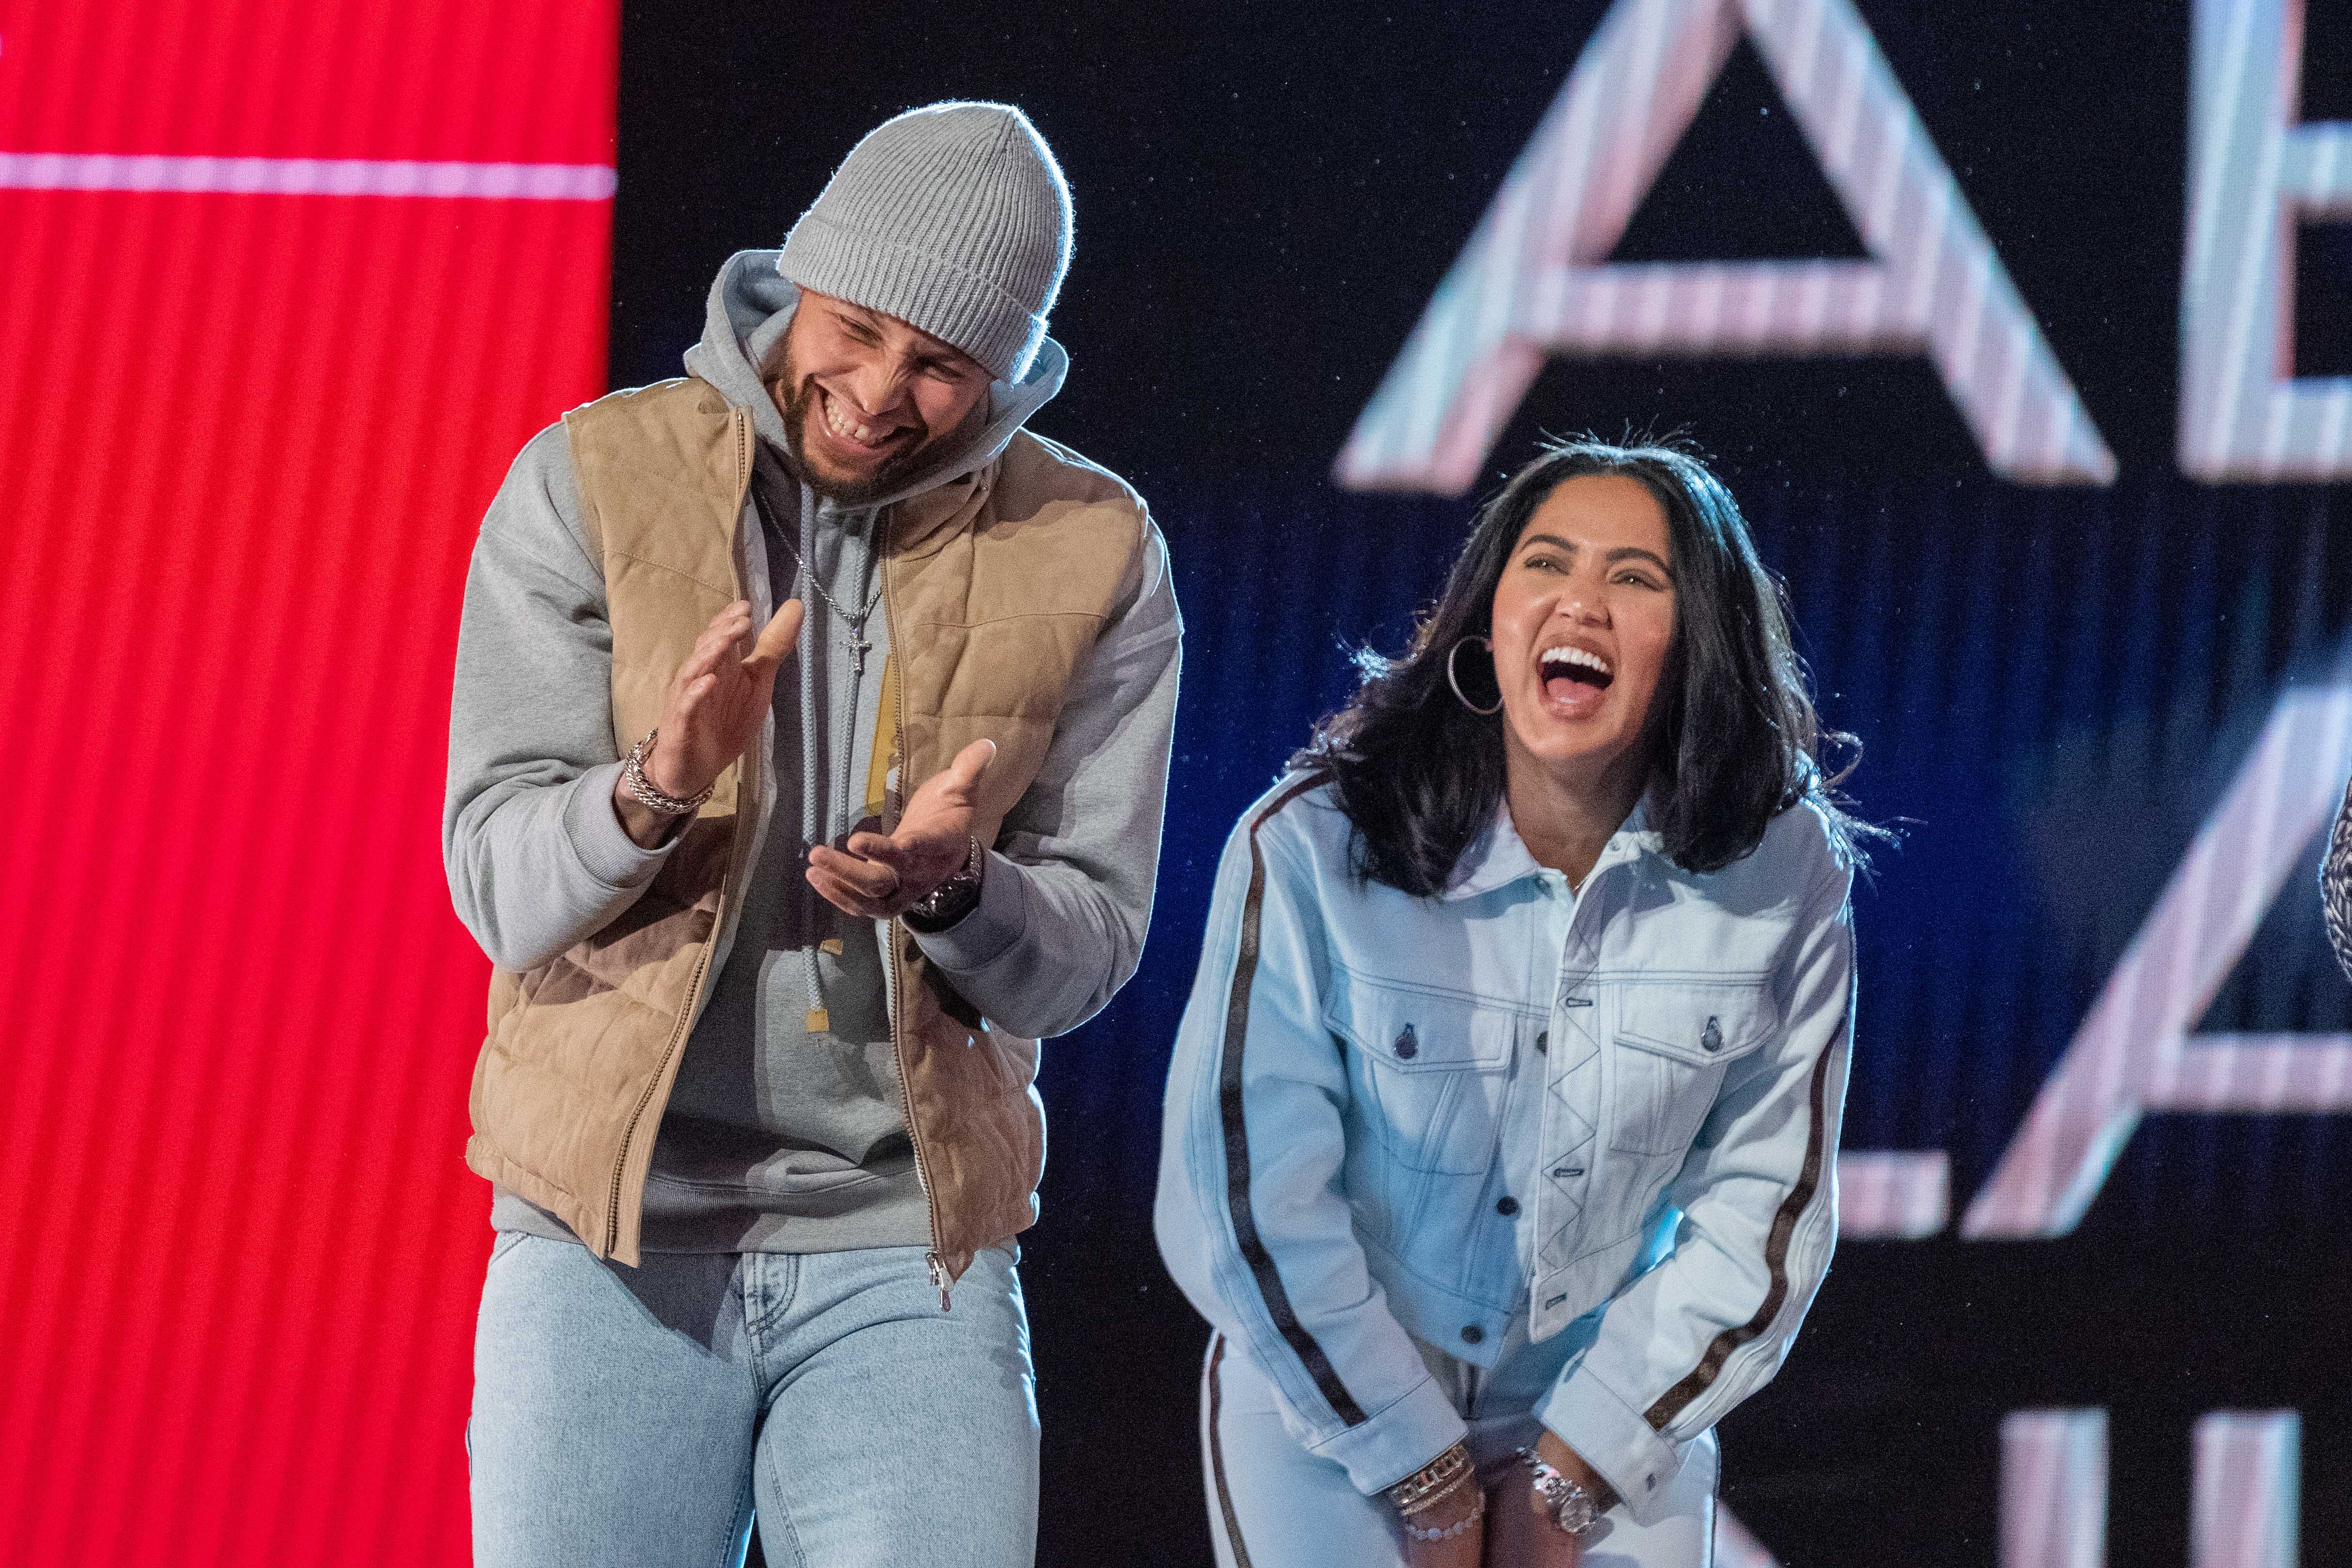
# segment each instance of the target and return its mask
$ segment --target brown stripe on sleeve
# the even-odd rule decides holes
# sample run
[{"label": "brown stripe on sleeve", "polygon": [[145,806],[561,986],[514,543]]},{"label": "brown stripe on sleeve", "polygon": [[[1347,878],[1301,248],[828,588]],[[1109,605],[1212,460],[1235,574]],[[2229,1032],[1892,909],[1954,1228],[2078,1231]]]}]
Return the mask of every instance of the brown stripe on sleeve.
[{"label": "brown stripe on sleeve", "polygon": [[1662,1429],[1710,1386],[1733,1352],[1764,1333],[1788,1300],[1787,1255],[1797,1224],[1816,1193],[1824,1166],[1824,1103],[1829,1065],[1837,1045],[1834,1041],[1818,1057],[1811,1081],[1809,1101],[1811,1122],[1806,1151],[1798,1179],[1776,1212],[1767,1240],[1765,1255],[1770,1279],[1764,1300],[1751,1319],[1717,1334],[1696,1368],[1662,1395],[1644,1414],[1654,1430]]},{"label": "brown stripe on sleeve", "polygon": [[1259,958],[1260,931],[1266,868],[1256,835],[1266,821],[1294,800],[1327,782],[1321,775],[1310,775],[1282,793],[1252,820],[1247,833],[1252,868],[1231,991],[1220,1068],[1220,1112],[1225,1157],[1228,1215],[1238,1248],[1247,1264],[1272,1322],[1339,1418],[1349,1427],[1368,1419],[1317,1342],[1297,1319],[1271,1258],[1255,1228],[1249,1200],[1250,1156],[1244,1115],[1243,1065],[1250,1015],[1250,994]]}]

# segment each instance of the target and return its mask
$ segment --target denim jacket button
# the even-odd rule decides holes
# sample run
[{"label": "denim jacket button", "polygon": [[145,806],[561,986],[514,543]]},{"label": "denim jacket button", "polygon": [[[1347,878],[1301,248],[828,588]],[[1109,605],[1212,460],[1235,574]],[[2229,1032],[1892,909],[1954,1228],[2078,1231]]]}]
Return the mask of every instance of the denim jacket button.
[{"label": "denim jacket button", "polygon": [[1411,1059],[1417,1056],[1417,1041],[1413,1026],[1408,1023],[1397,1037],[1393,1047],[1395,1055],[1402,1059]]},{"label": "denim jacket button", "polygon": [[1700,1043],[1704,1049],[1711,1053],[1720,1051],[1723,1042],[1718,1019],[1711,1015],[1706,1021]]},{"label": "denim jacket button", "polygon": [[1482,1342],[1485,1336],[1483,1330],[1479,1325],[1472,1324],[1464,1327],[1461,1331],[1461,1337],[1465,1342],[1475,1345]]},{"label": "denim jacket button", "polygon": [[1539,1054],[1548,1052],[1548,1031],[1539,1031],[1535,1041],[1535,1048]]},{"label": "denim jacket button", "polygon": [[1517,1213],[1520,1205],[1515,1198],[1507,1194],[1498,1199],[1496,1207],[1497,1214],[1506,1216],[1511,1216]]}]

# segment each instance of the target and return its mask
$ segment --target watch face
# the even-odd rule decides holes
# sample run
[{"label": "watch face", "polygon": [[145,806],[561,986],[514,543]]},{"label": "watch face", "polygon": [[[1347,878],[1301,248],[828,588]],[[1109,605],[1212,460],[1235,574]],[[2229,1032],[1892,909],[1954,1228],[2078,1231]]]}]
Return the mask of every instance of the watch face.
[{"label": "watch face", "polygon": [[1593,1498],[1578,1486],[1569,1490],[1568,1495],[1560,1500],[1556,1511],[1556,1519],[1559,1528],[1571,1534],[1581,1534],[1592,1525],[1597,1517]]}]

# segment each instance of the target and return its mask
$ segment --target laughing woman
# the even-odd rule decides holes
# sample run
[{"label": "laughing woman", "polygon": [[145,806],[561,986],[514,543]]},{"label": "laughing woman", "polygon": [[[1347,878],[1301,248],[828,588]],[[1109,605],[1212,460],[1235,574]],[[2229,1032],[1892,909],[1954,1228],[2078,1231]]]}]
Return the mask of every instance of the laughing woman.
[{"label": "laughing woman", "polygon": [[1818,759],[1819,731],[1780,604],[1727,489],[1685,452],[1584,443],[1549,448],[1489,503],[1405,657],[1368,660],[1365,683],[1231,836],[1170,1078],[1155,1228],[1171,1273],[1214,1329],[1203,1373],[1202,1436],[1212,1527],[1225,1568],[1705,1565],[1711,1556],[1717,1419],[1773,1376],[1827,1268],[1835,1235],[1834,1154],[1847,1068],[1853,965],[1848,896],[1860,826],[1832,804]]}]

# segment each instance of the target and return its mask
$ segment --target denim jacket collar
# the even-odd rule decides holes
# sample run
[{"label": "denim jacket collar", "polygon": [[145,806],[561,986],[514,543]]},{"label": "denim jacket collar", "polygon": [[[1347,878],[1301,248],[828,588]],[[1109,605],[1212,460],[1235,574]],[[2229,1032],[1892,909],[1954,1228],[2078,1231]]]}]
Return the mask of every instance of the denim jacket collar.
[{"label": "denim jacket collar", "polygon": [[[1495,815],[1486,830],[1462,854],[1453,879],[1439,898],[1447,901],[1476,897],[1498,889],[1528,876],[1542,876],[1547,868],[1536,860],[1515,828],[1507,799],[1498,802]],[[1609,840],[1594,868],[1595,872],[1615,863],[1662,850],[1662,835],[1647,826],[1646,799],[1637,801],[1629,816]]]}]

